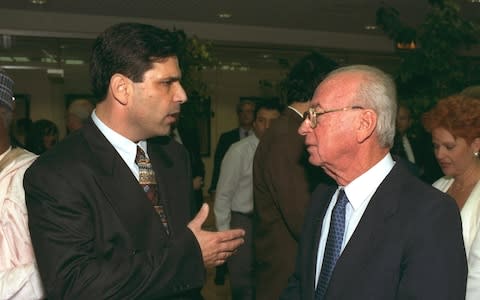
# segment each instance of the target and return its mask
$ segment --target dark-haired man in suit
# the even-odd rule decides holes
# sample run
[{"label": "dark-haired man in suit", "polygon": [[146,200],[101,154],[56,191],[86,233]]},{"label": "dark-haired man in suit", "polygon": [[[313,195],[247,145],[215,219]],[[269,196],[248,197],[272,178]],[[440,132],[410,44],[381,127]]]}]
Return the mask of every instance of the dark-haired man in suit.
[{"label": "dark-haired man in suit", "polygon": [[319,185],[314,192],[304,223],[295,270],[281,299],[295,300],[414,299],[456,300],[465,298],[467,269],[460,217],[455,201],[447,195],[439,192],[413,175],[401,164],[395,162],[389,153],[395,132],[396,98],[394,81],[379,69],[361,65],[339,68],[329,74],[317,88],[299,131],[305,137],[310,163],[321,167],[336,181],[337,185]]},{"label": "dark-haired man in suit", "polygon": [[248,136],[253,133],[252,129],[254,118],[255,102],[248,100],[241,100],[237,105],[236,110],[238,119],[239,127],[226,132],[222,133],[217,144],[214,156],[214,165],[209,193],[215,193],[220,171],[221,164],[225,154],[231,145]]},{"label": "dark-haired man in suit", "polygon": [[205,267],[212,267],[224,262],[242,242],[243,231],[206,232],[201,227],[208,214],[208,206],[204,205],[196,217],[192,216],[192,187],[189,162],[186,150],[168,137],[153,138],[159,136],[167,136],[180,111],[180,105],[188,99],[180,83],[181,75],[177,55],[177,35],[150,25],[134,23],[121,23],[108,28],[94,42],[90,72],[94,94],[99,101],[89,121],[84,127],[73,133],[29,168],[24,181],[29,218],[29,227],[40,272],[48,299],[201,299],[200,290],[205,280]]},{"label": "dark-haired man in suit", "polygon": [[254,238],[256,262],[256,299],[277,299],[286,285],[289,277],[293,271],[297,247],[305,212],[311,193],[319,182],[329,180],[322,170],[309,164],[303,136],[298,134],[298,128],[301,124],[303,119],[303,113],[308,110],[311,98],[316,87],[326,74],[338,66],[333,60],[316,53],[312,53],[305,56],[292,67],[284,82],[287,91],[288,107],[284,109],[279,119],[275,120],[260,142],[255,155],[253,166],[255,234]]}]

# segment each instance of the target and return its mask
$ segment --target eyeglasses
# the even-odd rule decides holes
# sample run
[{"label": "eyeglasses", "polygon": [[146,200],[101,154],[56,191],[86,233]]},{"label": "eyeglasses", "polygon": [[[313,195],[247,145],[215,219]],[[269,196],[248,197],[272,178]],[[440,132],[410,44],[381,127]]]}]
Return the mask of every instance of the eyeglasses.
[{"label": "eyeglasses", "polygon": [[310,108],[305,112],[303,116],[304,120],[309,120],[310,126],[313,130],[317,125],[317,118],[322,115],[329,113],[336,112],[352,110],[357,109],[364,109],[363,107],[359,106],[348,106],[350,107],[338,108],[340,109],[323,110],[317,111],[316,108]]}]

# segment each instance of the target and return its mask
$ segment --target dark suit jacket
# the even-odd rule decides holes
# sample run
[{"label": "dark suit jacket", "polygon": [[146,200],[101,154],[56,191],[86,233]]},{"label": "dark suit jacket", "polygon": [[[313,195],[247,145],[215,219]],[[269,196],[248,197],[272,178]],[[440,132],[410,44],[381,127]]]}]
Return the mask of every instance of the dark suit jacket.
[{"label": "dark suit jacket", "polygon": [[[201,156],[200,145],[200,141],[198,133],[196,129],[191,127],[184,126],[181,121],[178,126],[178,131],[184,147],[186,148],[189,154],[190,162],[192,173],[192,178],[197,177],[202,177],[202,180],[205,176],[205,167]],[[199,211],[203,202],[203,192],[202,188],[194,191],[194,199],[195,211]]]},{"label": "dark suit jacket", "polygon": [[[465,298],[467,267],[459,212],[454,200],[411,175],[403,166],[397,163],[381,184],[371,199],[358,225],[337,262],[325,298],[334,300],[359,299],[426,299],[439,300],[446,299],[457,300]],[[318,246],[323,218],[336,187],[329,187],[321,185],[315,190],[305,221],[295,271],[281,299],[298,299],[307,300],[314,299],[315,270]]]},{"label": "dark suit jacket", "polygon": [[[443,174],[434,155],[430,134],[423,132],[418,138],[407,134],[408,139],[412,148],[415,159],[414,169],[416,166],[420,178],[426,182],[431,184],[439,178],[443,176]],[[397,132],[394,139],[394,143],[390,152],[394,155],[403,159],[408,163],[406,152],[403,143],[402,136]]]},{"label": "dark suit jacket", "polygon": [[217,144],[214,157],[214,164],[212,176],[211,183],[209,190],[209,192],[214,192],[216,189],[216,185],[217,185],[220,173],[220,169],[222,161],[227,151],[232,144],[240,140],[240,128],[236,128],[229,131],[221,134],[221,135]]},{"label": "dark suit jacket", "polygon": [[161,222],[135,177],[120,156],[91,120],[84,128],[66,138],[51,151],[43,155],[27,170],[24,180],[31,236],[41,276],[49,299],[196,299],[206,277],[200,248],[194,235],[186,226],[192,217],[192,185],[187,153],[179,143],[169,143],[170,139],[157,139],[148,142],[148,153],[155,171],[159,188],[159,195],[165,205],[171,233],[168,237]]},{"label": "dark suit jacket", "polygon": [[297,246],[304,218],[305,209],[309,201],[311,193],[318,183],[327,176],[319,168],[313,167],[308,161],[308,155],[304,143],[304,137],[297,132],[303,119],[294,111],[287,108],[278,119],[274,120],[263,136],[256,150],[253,167],[255,230],[254,238],[256,261],[256,269],[257,299],[278,299],[294,269]]}]

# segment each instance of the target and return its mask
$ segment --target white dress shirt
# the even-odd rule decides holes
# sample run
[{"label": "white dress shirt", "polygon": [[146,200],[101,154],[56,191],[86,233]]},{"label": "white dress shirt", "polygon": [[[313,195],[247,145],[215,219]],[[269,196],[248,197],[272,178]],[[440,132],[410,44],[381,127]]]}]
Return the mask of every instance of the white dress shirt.
[{"label": "white dress shirt", "polygon": [[219,180],[217,185],[214,206],[214,211],[216,220],[217,230],[222,231],[230,229],[231,212],[234,211],[244,213],[251,213],[253,210],[253,175],[252,171],[254,154],[259,142],[258,138],[253,134],[231,145],[224,157],[221,166]]},{"label": "white dress shirt", "polygon": [[[468,274],[467,283],[466,300],[476,300],[480,299],[480,216],[480,180],[475,186],[469,196],[460,212],[461,213],[462,229],[468,265]],[[433,183],[433,186],[441,191],[446,193],[453,183],[455,179],[446,175]]]},{"label": "white dress shirt", "polygon": [[[378,187],[392,169],[395,163],[389,153],[384,158],[366,172],[348,184],[347,186],[343,187],[349,201],[346,206],[345,219],[345,230],[341,250],[342,252],[355,230],[367,206]],[[329,229],[331,216],[333,208],[336,204],[338,192],[341,187],[339,187],[332,197],[324,218],[322,224],[321,237],[319,242],[316,269],[316,275],[315,286],[317,285],[322,266],[324,253]]]},{"label": "white dress shirt", "polygon": [[130,169],[137,180],[139,180],[139,170],[138,166],[135,162],[136,155],[137,151],[137,145],[141,147],[144,151],[146,156],[148,157],[147,150],[147,145],[146,141],[142,141],[135,143],[127,138],[121,135],[110,128],[97,117],[94,109],[91,116],[94,123],[99,129],[106,138],[119,154]]},{"label": "white dress shirt", "polygon": [[407,136],[403,134],[402,138],[402,142],[404,149],[406,155],[408,160],[412,163],[415,163],[415,158],[414,153],[409,140]]}]

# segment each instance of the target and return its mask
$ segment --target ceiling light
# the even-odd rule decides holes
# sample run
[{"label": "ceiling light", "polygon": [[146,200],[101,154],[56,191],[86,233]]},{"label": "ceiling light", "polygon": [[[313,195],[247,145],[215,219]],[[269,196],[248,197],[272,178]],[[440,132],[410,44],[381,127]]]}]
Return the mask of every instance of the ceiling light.
[{"label": "ceiling light", "polygon": [[30,0],[31,3],[35,5],[43,5],[47,3],[47,0]]},{"label": "ceiling light", "polygon": [[223,13],[218,13],[217,16],[221,19],[228,19],[232,17],[232,14],[225,12],[221,12]]},{"label": "ceiling light", "polygon": [[366,25],[364,28],[367,30],[376,30],[377,28],[377,26],[373,25]]},{"label": "ceiling light", "polygon": [[30,59],[27,57],[23,57],[16,56],[12,58],[14,59],[13,60],[16,62],[30,62]]}]

